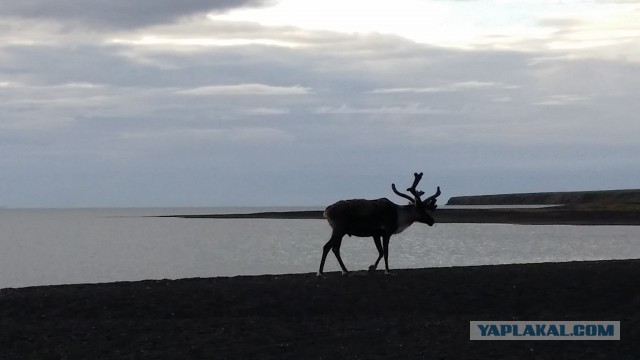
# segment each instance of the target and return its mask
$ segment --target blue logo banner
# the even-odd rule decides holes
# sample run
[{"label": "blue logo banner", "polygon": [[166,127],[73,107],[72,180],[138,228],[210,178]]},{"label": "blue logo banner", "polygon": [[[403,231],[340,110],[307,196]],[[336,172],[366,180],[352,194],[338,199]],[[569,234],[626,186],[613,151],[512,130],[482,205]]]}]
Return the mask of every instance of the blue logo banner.
[{"label": "blue logo banner", "polygon": [[620,340],[620,321],[470,321],[470,340]]}]

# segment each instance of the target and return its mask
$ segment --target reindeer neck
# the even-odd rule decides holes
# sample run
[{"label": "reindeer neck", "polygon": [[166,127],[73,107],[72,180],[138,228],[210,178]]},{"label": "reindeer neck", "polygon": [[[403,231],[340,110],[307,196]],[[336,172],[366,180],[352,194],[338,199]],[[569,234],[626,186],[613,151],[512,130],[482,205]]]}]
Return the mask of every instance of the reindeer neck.
[{"label": "reindeer neck", "polygon": [[414,205],[399,205],[397,213],[397,228],[394,234],[399,234],[407,228],[414,222],[416,221],[417,217]]}]

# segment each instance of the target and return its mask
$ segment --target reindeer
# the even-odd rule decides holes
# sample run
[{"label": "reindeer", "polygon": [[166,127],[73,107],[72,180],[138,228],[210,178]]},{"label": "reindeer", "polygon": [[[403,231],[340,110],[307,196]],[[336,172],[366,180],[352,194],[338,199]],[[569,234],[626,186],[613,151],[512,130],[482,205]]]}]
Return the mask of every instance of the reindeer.
[{"label": "reindeer", "polygon": [[344,275],[349,274],[340,256],[340,248],[344,235],[363,237],[372,237],[379,254],[374,264],[369,267],[369,272],[373,273],[382,257],[384,257],[385,265],[385,274],[390,274],[388,263],[388,249],[390,237],[403,231],[416,221],[432,226],[435,222],[429,211],[435,211],[437,198],[441,193],[438,186],[436,193],[423,201],[419,198],[425,193],[415,189],[424,173],[414,173],[414,180],[412,186],[406,190],[411,193],[413,197],[399,192],[393,183],[392,188],[395,194],[406,199],[411,203],[407,205],[398,205],[386,198],[382,198],[374,200],[356,199],[339,201],[327,207],[323,214],[332,228],[332,235],[328,242],[324,245],[322,257],[317,275],[323,277],[323,270],[328,251],[332,250],[336,257]]}]

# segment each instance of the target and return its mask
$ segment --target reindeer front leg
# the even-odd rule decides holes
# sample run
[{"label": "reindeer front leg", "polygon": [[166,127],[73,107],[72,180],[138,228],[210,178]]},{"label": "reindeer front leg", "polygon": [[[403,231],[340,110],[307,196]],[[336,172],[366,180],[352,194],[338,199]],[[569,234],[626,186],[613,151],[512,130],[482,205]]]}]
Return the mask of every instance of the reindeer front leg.
[{"label": "reindeer front leg", "polygon": [[343,262],[340,255],[340,248],[342,240],[342,237],[339,237],[332,247],[332,250],[334,253],[342,270],[342,275],[350,275],[349,271],[348,271]]},{"label": "reindeer front leg", "polygon": [[316,276],[320,277],[324,276],[323,274],[323,270],[327,255],[331,249],[333,237],[332,235],[332,238],[324,245],[323,250],[322,256],[319,269]]}]

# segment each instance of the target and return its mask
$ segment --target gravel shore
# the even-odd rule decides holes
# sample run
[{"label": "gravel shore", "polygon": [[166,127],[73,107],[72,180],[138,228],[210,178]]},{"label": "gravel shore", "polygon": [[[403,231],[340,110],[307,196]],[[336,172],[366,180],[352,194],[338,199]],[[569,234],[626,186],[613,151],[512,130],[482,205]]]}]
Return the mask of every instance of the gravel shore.
[{"label": "gravel shore", "polygon": [[[351,278],[328,272],[325,278],[318,278],[313,274],[298,274],[186,279],[0,289],[0,359],[472,359],[636,359],[640,352],[640,289],[637,285],[640,274],[640,260],[623,260],[398,270],[395,277],[357,271]],[[621,341],[469,341],[470,320],[617,320],[621,322]]]}]

